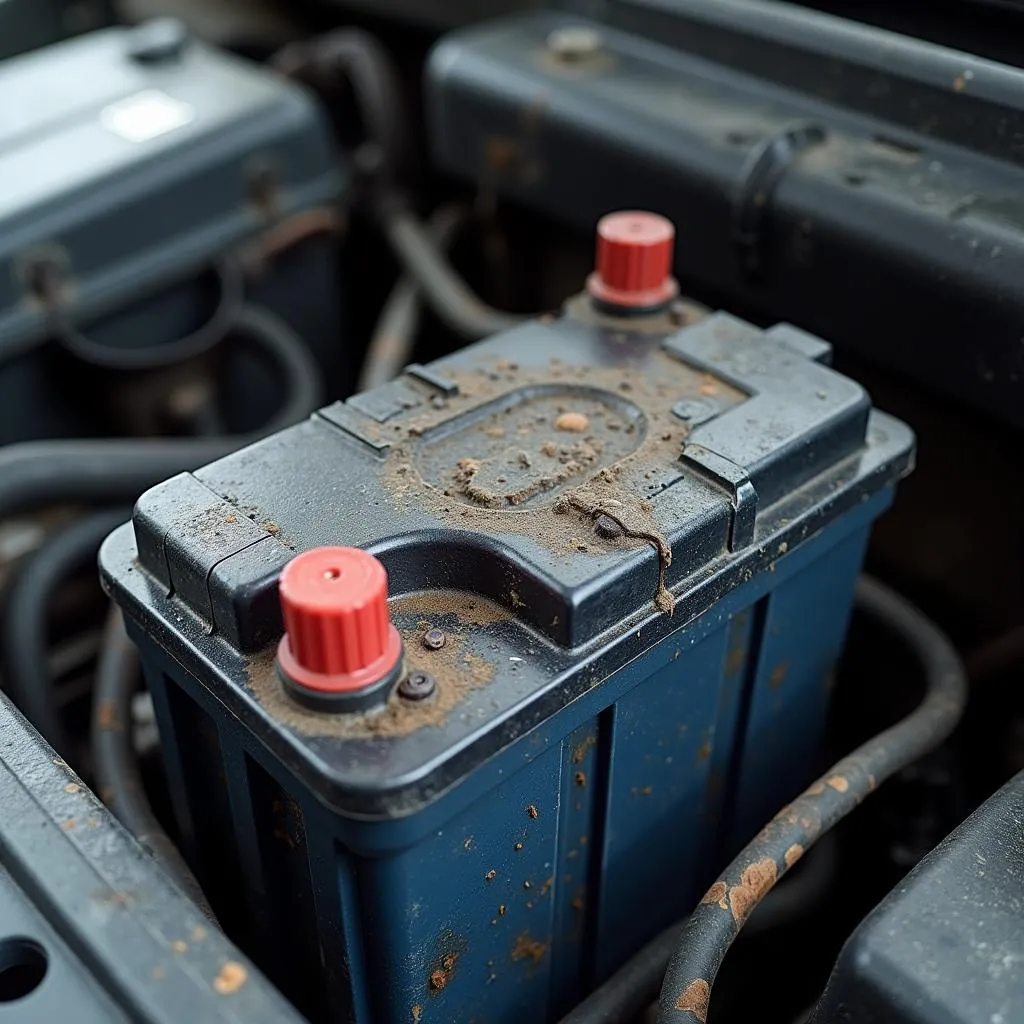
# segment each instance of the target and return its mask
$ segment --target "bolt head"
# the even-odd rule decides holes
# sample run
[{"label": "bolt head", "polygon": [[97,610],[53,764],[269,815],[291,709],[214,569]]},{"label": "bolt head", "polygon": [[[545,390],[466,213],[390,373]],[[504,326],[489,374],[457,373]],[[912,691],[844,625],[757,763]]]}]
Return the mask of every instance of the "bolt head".
[{"label": "bolt head", "polygon": [[443,647],[446,641],[446,635],[441,629],[435,628],[431,628],[424,634],[423,639],[424,646],[432,650],[437,650]]},{"label": "bolt head", "polygon": [[433,676],[421,671],[413,671],[400,682],[398,689],[399,695],[405,699],[415,701],[422,700],[432,695],[436,689],[436,681]]}]

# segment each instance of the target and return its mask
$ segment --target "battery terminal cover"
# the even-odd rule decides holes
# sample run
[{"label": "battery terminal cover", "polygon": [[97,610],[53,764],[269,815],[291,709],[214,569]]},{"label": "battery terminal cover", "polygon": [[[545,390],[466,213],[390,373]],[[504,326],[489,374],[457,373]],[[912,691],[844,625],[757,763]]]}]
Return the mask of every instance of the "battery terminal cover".
[{"label": "battery terminal cover", "polygon": [[348,547],[318,547],[302,553],[290,561],[281,574],[279,592],[285,631],[278,648],[278,666],[287,687],[297,698],[316,703],[335,702],[361,707],[385,700],[401,665],[402,641],[390,618],[387,601],[388,585],[387,572],[379,560],[364,550]]},{"label": "battery terminal cover", "polygon": [[675,237],[675,226],[665,217],[646,211],[621,211],[606,215],[597,224],[596,270],[587,280],[587,291],[599,305],[618,310],[635,312],[655,310],[678,296],[678,284],[671,274]]}]

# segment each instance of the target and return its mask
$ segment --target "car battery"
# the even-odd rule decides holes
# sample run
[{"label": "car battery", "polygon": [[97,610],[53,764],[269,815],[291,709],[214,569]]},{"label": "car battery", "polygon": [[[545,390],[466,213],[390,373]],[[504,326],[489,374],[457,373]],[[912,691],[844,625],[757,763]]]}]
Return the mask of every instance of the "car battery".
[{"label": "car battery", "polygon": [[813,777],[838,658],[872,521],[886,508],[913,455],[908,428],[872,408],[864,389],[828,367],[829,345],[786,324],[766,330],[679,300],[669,271],[673,226],[654,214],[622,213],[600,221],[598,269],[561,315],[526,323],[405,375],[211,465],[151,489],[101,551],[102,574],[141,649],[186,850],[220,919],[312,1021],[553,1021],[660,929],[690,909],[722,860]]},{"label": "car battery", "polygon": [[[279,315],[308,343],[331,381],[336,381],[341,349],[335,242],[329,235],[346,182],[329,126],[311,95],[270,71],[199,43],[175,20],[163,19],[128,28],[104,29],[5,61],[0,69],[4,116],[0,123],[0,405],[0,442],[114,432],[157,433],[152,423],[107,424],[103,420],[125,395],[124,378],[140,379],[116,367],[126,351],[173,344],[217,318],[227,323],[238,305],[253,301]],[[252,430],[275,409],[279,385],[262,361],[241,345],[230,345],[218,369],[224,385],[226,428]],[[116,368],[102,369],[53,343],[53,317],[38,288],[43,269],[55,277],[62,317]]]}]

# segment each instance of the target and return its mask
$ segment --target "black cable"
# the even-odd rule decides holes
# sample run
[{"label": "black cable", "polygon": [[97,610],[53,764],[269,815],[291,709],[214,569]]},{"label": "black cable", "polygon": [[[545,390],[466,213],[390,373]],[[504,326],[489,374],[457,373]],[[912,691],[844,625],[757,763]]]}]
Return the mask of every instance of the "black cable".
[{"label": "black cable", "polygon": [[858,583],[857,606],[907,643],[923,665],[927,687],[925,697],[915,711],[847,756],[783,810],[733,860],[687,920],[662,984],[657,1021],[661,1024],[692,1024],[705,1021],[712,987],[724,957],[750,913],[777,881],[821,835],[833,827],[884,781],[944,741],[959,722],[967,700],[968,686],[963,663],[946,635],[909,602],[879,582],[865,578]]},{"label": "black cable", "polygon": [[286,398],[281,408],[262,429],[251,434],[218,438],[37,441],[0,447],[0,519],[47,504],[69,501],[93,504],[108,504],[134,501],[143,491],[169,477],[219,459],[269,433],[273,433],[310,415],[321,404],[323,391],[318,367],[304,344],[284,322],[265,309],[249,305],[240,312],[231,330],[253,343],[274,360],[285,382]]},{"label": "black cable", "polygon": [[123,348],[97,343],[86,334],[73,321],[72,311],[66,307],[59,294],[59,281],[43,271],[38,286],[44,296],[51,336],[65,349],[84,362],[103,369],[119,371],[152,371],[176,365],[204,354],[211,350],[225,338],[242,313],[245,295],[245,285],[241,266],[235,258],[224,255],[213,262],[212,267],[219,285],[219,299],[214,313],[203,325],[187,335],[167,343],[130,348]]},{"label": "black cable", "polygon": [[457,334],[470,342],[507,330],[524,322],[527,317],[494,309],[477,296],[450,263],[428,228],[400,197],[396,196],[381,204],[381,216],[384,232],[405,271],[417,284],[423,296],[440,319]]},{"label": "black cable", "polygon": [[366,135],[372,145],[372,157],[368,159],[366,147],[357,156],[361,171],[372,177],[380,188],[388,190],[401,184],[409,150],[407,118],[400,78],[392,57],[372,35],[362,30],[347,28],[288,45],[273,58],[272,64],[280,72],[311,84],[325,84],[340,80],[351,90]]},{"label": "black cable", "polygon": [[65,751],[67,746],[49,668],[48,613],[58,588],[75,572],[95,562],[99,547],[108,534],[130,517],[130,508],[95,511],[64,528],[26,560],[10,586],[3,621],[3,676],[6,693],[56,750]]},{"label": "black cable", "polygon": [[127,636],[120,611],[112,606],[104,632],[93,698],[91,740],[98,794],[121,822],[154,857],[177,884],[208,917],[212,915],[200,887],[175,846],[163,830],[148,801],[133,744],[132,701],[140,679],[139,653]]},{"label": "black cable", "polygon": [[908,602],[878,582],[864,576],[857,586],[857,608],[901,636],[917,655],[925,671],[928,692],[919,707],[900,723],[866,743],[782,811],[728,868],[691,917],[662,932],[565,1017],[560,1024],[623,1024],[644,1011],[662,988],[663,1003],[668,1003],[668,1021],[703,1022],[715,974],[740,927],[773,886],[814,842],[885,779],[942,742],[957,724],[966,702],[967,686],[962,662],[947,637]]},{"label": "black cable", "polygon": [[[411,359],[421,312],[420,289],[415,279],[404,273],[393,288],[379,317],[364,359],[358,386],[359,391],[371,390],[395,378]],[[430,218],[429,232],[442,251],[447,251],[466,218],[466,210],[455,204],[440,207]]]}]

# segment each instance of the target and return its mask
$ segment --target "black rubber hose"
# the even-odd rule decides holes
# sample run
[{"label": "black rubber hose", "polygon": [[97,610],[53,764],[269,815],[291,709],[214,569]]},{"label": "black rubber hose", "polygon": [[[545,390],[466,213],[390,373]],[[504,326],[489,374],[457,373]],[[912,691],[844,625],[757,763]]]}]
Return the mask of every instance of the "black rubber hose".
[{"label": "black rubber hose", "polygon": [[134,501],[144,490],[177,473],[192,470],[222,457],[255,440],[307,417],[320,405],[323,393],[319,370],[304,343],[282,320],[264,309],[248,305],[241,312],[232,328],[239,340],[253,342],[276,363],[285,382],[286,400],[278,412],[258,433],[218,438],[42,441],[20,443],[0,448],[0,519],[47,504],[69,501],[92,504],[109,504]]},{"label": "black rubber hose", "polygon": [[728,950],[753,909],[817,839],[858,806],[881,783],[943,742],[958,724],[966,704],[968,689],[964,664],[946,635],[909,602],[877,581],[865,578],[858,583],[857,606],[908,644],[923,665],[927,686],[925,697],[914,712],[843,759],[775,817],[723,872],[685,923],[679,944],[666,972],[659,1003],[658,1024],[692,1024],[706,1020],[713,982]]},{"label": "black rubber hose", "polygon": [[121,822],[154,857],[182,890],[210,918],[212,913],[198,883],[173,843],[163,830],[148,801],[133,744],[132,701],[140,679],[139,653],[127,636],[120,611],[111,607],[103,637],[93,698],[91,741],[98,792],[101,798]]},{"label": "black rubber hose", "polygon": [[454,332],[470,342],[507,330],[524,322],[528,317],[500,311],[491,307],[478,297],[452,266],[427,227],[402,199],[397,197],[381,205],[381,220],[386,237],[405,271],[417,284],[424,298],[441,320]]},{"label": "black rubber hose", "polygon": [[407,118],[399,74],[389,53],[371,34],[347,27],[314,38],[289,44],[272,59],[273,66],[282,73],[313,85],[342,81],[350,90],[362,121],[362,128],[375,149],[374,157],[363,170],[371,175],[380,188],[389,189],[400,183],[409,153]]},{"label": "black rubber hose", "polygon": [[118,371],[152,371],[177,365],[206,353],[222,342],[243,314],[245,293],[244,276],[239,262],[233,256],[225,256],[213,261],[212,268],[217,280],[220,293],[216,309],[211,317],[193,332],[167,343],[129,348],[123,348],[97,343],[79,326],[75,324],[72,310],[67,309],[61,299],[56,281],[48,289],[47,305],[49,333],[61,346],[84,362],[103,369]]},{"label": "black rubber hose", "polygon": [[[393,288],[379,317],[363,362],[358,388],[361,392],[371,390],[395,378],[411,359],[420,318],[421,306],[420,289],[415,279],[404,273]],[[429,232],[442,251],[447,251],[466,218],[466,213],[459,205],[447,205],[438,209],[430,219]]]},{"label": "black rubber hose", "polygon": [[3,676],[6,692],[25,715],[57,751],[65,751],[67,746],[51,675],[49,671],[48,612],[58,589],[73,573],[94,563],[100,546],[108,534],[130,517],[130,508],[94,512],[68,525],[25,561],[9,588],[3,623]]},{"label": "black rubber hose", "polygon": [[[691,918],[669,927],[643,948],[602,985],[563,1018],[561,1024],[624,1024],[646,1010],[661,988],[671,1015],[664,1019],[692,1023],[705,1020],[714,975],[742,924],[774,885],[815,841],[883,780],[938,745],[948,736],[961,717],[968,693],[963,664],[947,637],[915,608],[879,582],[866,577],[858,583],[857,608],[901,636],[918,656],[927,677],[927,694],[918,709],[893,728],[874,738],[840,763],[774,819],[713,886]],[[695,927],[709,937],[690,953]],[[748,865],[764,863],[751,874]]]}]

